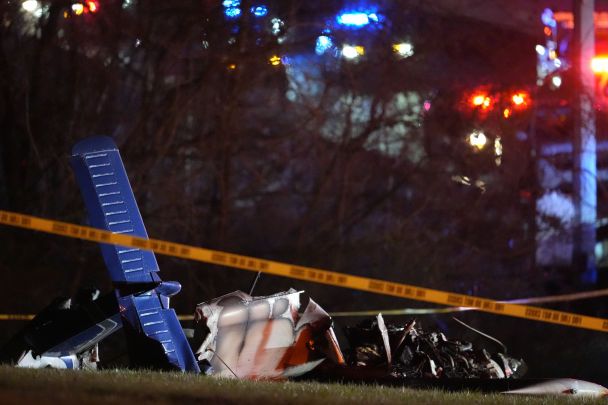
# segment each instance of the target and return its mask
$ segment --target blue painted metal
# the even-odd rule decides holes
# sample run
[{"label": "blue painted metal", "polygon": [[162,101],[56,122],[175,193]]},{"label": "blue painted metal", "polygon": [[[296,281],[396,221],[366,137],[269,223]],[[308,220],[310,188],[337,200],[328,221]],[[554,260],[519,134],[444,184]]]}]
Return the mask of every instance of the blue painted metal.
[{"label": "blue painted metal", "polygon": [[[169,308],[169,297],[179,292],[182,286],[175,282],[162,282],[158,274],[159,268],[153,252],[115,245],[100,244],[104,260],[116,290],[122,321],[128,323],[135,332],[140,333],[162,345],[165,357],[171,365],[182,370],[200,372],[197,362],[192,352],[174,311]],[[117,147],[110,137],[92,137],[77,143],[73,148],[70,162],[83,196],[91,226],[119,233],[143,237],[148,237]]]}]

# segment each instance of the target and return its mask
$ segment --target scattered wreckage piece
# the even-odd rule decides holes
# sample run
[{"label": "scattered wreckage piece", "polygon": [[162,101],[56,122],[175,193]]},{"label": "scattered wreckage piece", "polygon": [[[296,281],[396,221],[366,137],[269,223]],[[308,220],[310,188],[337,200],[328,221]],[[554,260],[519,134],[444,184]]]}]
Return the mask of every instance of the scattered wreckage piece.
[{"label": "scattered wreckage piece", "polygon": [[561,378],[559,379],[554,379],[538,382],[525,387],[503,391],[504,394],[535,395],[570,395],[592,397],[597,397],[608,396],[608,389],[598,384],[576,379],[566,378]]},{"label": "scattered wreckage piece", "polygon": [[194,339],[201,343],[196,351],[197,359],[207,365],[205,369],[206,373],[224,377],[232,377],[250,379],[278,379],[297,376],[307,373],[328,358],[336,364],[344,364],[344,359],[333,330],[331,318],[322,308],[311,299],[303,313],[299,313],[301,291],[291,290],[265,297],[253,297],[241,291],[237,291],[198,305],[195,314],[195,326]]},{"label": "scattered wreckage piece", "polygon": [[475,378],[488,379],[521,378],[525,373],[527,368],[523,360],[511,357],[499,351],[492,356],[487,350],[475,348],[473,343],[448,338],[441,332],[425,332],[413,319],[403,326],[385,325],[382,315],[378,315],[375,320],[366,321],[354,327],[347,327],[345,332],[351,348],[347,356],[349,364],[361,367],[388,367],[390,374],[406,378]]},{"label": "scattered wreckage piece", "polygon": [[116,299],[113,293],[99,297],[99,290],[82,290],[73,298],[58,298],[54,300],[9,341],[0,350],[0,363],[14,364],[18,367],[39,368],[45,367],[75,369],[96,369],[99,360],[98,349],[99,343],[123,327],[117,309]]}]

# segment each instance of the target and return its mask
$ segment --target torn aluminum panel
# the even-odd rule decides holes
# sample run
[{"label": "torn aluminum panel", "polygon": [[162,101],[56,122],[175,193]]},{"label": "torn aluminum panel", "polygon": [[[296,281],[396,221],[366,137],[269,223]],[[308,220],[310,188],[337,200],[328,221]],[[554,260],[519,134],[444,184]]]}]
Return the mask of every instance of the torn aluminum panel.
[{"label": "torn aluminum panel", "polygon": [[343,364],[344,360],[331,325],[332,321],[328,314],[311,299],[304,312],[299,314],[301,291],[291,290],[266,297],[253,297],[245,293],[237,291],[198,305],[195,314],[195,342],[202,342],[196,353],[199,362],[209,364],[208,373],[219,376],[252,379],[279,379],[301,375],[311,370],[327,358],[339,364]]},{"label": "torn aluminum panel", "polygon": [[586,381],[567,378],[561,378],[559,379],[553,379],[531,385],[523,388],[506,391],[502,393],[507,394],[538,395],[572,395],[593,397],[608,396],[608,389],[598,384]]}]

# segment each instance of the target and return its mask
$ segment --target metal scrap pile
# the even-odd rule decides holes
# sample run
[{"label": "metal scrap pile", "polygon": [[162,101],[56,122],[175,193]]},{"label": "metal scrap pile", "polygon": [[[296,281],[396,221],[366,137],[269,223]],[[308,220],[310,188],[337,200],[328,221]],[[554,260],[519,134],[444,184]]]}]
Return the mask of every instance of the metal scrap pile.
[{"label": "metal scrap pile", "polygon": [[375,320],[366,321],[354,327],[347,327],[345,331],[350,344],[351,349],[347,356],[348,363],[353,366],[376,368],[386,366],[390,374],[396,377],[421,378],[482,378],[486,379],[521,378],[525,373],[527,368],[523,360],[518,360],[508,356],[504,345],[490,337],[482,334],[500,345],[503,350],[491,354],[487,350],[475,347],[471,342],[449,339],[441,332],[426,332],[412,320],[403,326],[385,325],[382,316],[378,315]]}]

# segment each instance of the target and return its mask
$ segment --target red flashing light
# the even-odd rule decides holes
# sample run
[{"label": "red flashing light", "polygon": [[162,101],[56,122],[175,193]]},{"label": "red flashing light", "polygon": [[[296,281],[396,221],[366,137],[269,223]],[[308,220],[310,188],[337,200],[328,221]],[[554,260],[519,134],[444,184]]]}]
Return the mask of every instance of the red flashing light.
[{"label": "red flashing light", "polygon": [[98,10],[98,4],[94,1],[88,1],[87,3],[89,11],[92,13],[96,13]]},{"label": "red flashing light", "polygon": [[529,100],[529,95],[525,92],[517,92],[512,95],[511,100],[512,103],[514,107],[520,109],[525,108],[528,106]]},{"label": "red flashing light", "polygon": [[480,107],[485,110],[489,108],[490,107],[492,103],[492,99],[488,96],[486,94],[482,94],[478,93],[473,95],[470,100],[471,104],[475,107]]}]

